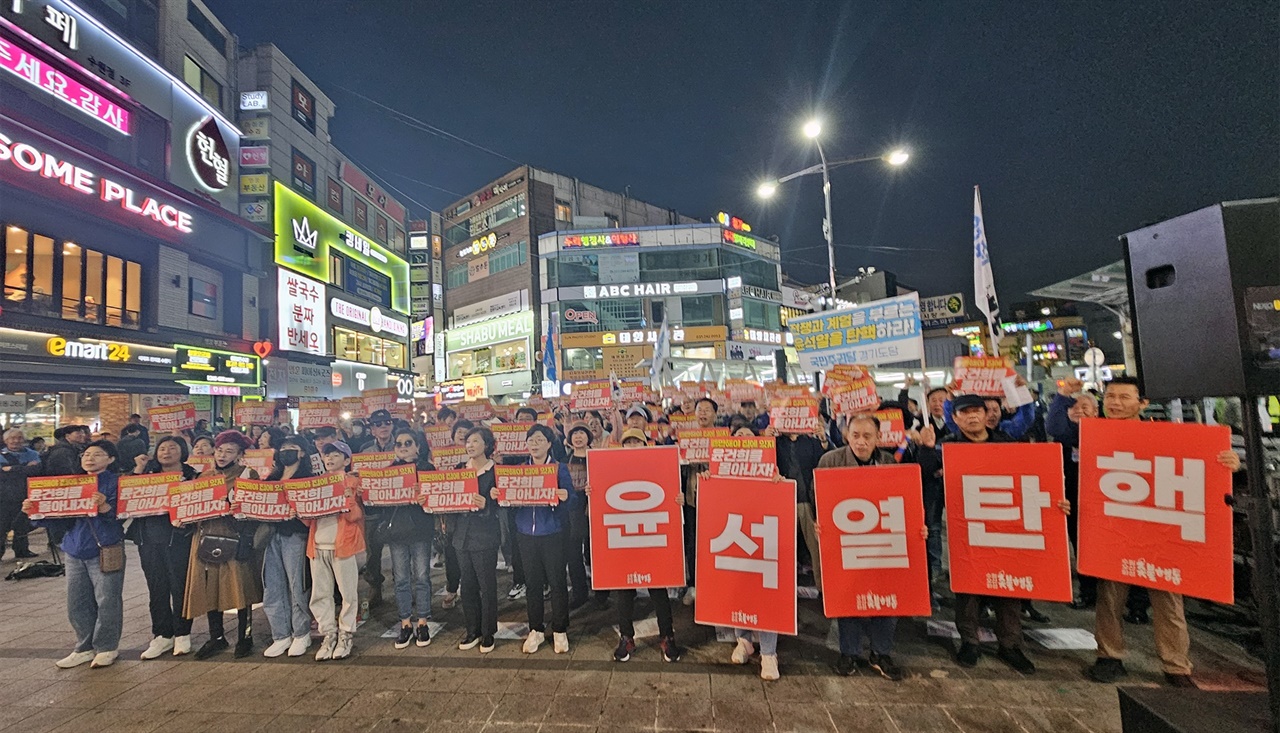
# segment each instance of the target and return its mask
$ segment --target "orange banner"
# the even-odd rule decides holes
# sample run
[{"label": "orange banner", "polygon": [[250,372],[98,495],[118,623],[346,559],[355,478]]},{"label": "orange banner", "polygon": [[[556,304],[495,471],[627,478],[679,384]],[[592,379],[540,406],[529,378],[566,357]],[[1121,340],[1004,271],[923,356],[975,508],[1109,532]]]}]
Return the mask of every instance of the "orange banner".
[{"label": "orange banner", "polygon": [[679,431],[678,436],[678,443],[682,464],[697,463],[704,464],[709,462],[712,438],[729,437],[729,428],[686,428]]},{"label": "orange banner", "polygon": [[807,396],[786,398],[779,404],[772,407],[770,414],[771,426],[781,433],[811,434],[821,429],[821,424],[819,414],[819,402],[816,397]]},{"label": "orange banner", "polygon": [[494,415],[494,406],[487,400],[485,401],[465,401],[453,406],[459,418],[478,424],[483,421],[491,419]]},{"label": "orange banner", "polygon": [[386,388],[368,389],[361,391],[361,403],[362,417],[369,418],[375,410],[386,410],[391,411],[399,397],[397,388],[393,387]]},{"label": "orange banner", "polygon": [[502,456],[526,456],[530,454],[526,444],[526,433],[535,423],[529,422],[495,424],[491,426],[496,442],[495,454]]},{"label": "orange banner", "polygon": [[558,479],[559,463],[518,466],[495,466],[495,479],[498,501],[502,506],[553,506],[559,503],[558,494]]},{"label": "orange banner", "polygon": [[92,496],[98,491],[98,480],[95,475],[75,475],[40,477],[31,477],[27,479],[27,499],[35,503],[35,507],[29,515],[29,519],[66,518],[93,516],[98,514],[98,507]]},{"label": "orange banner", "polygon": [[890,409],[874,412],[875,417],[880,421],[880,435],[877,447],[895,449],[901,446],[906,440],[905,422],[902,411],[898,409]]},{"label": "orange banner", "polygon": [[239,478],[231,492],[231,511],[236,518],[263,521],[284,521],[290,518],[293,510],[282,487],[280,482]]},{"label": "orange banner", "polygon": [[171,472],[137,475],[121,475],[118,480],[117,518],[121,520],[138,517],[168,515],[168,493],[171,486],[182,481],[182,472]]},{"label": "orange banner", "polygon": [[592,489],[590,501],[592,588],[599,590],[683,586],[685,581],[682,509],[680,503],[681,487],[678,448],[673,446],[639,448],[593,449],[588,452],[589,485]]},{"label": "orange banner", "polygon": [[792,635],[797,634],[796,565],[796,486],[794,481],[766,482],[747,479],[710,478],[699,481],[697,506],[696,581],[697,599],[694,616],[696,623],[768,631]]},{"label": "orange banner", "polygon": [[845,380],[830,378],[831,387],[828,393],[837,412],[842,415],[848,415],[854,413],[871,411],[878,407],[881,401],[875,380],[869,377]]},{"label": "orange banner", "polygon": [[337,426],[341,419],[341,406],[340,402],[324,401],[300,401],[298,409],[298,429],[312,429],[322,427]]},{"label": "orange banner", "polygon": [[228,478],[219,472],[213,475],[175,484],[169,488],[169,514],[171,522],[178,524],[188,524],[230,514]]},{"label": "orange banner", "polygon": [[422,471],[417,474],[421,488],[420,499],[424,510],[433,513],[469,512],[477,510],[473,497],[479,493],[477,474],[473,469],[459,470]]},{"label": "orange banner", "polygon": [[424,435],[427,442],[433,451],[453,445],[452,429],[444,424],[439,426],[429,427],[424,430]]},{"label": "orange banner", "polygon": [[730,478],[772,478],[777,471],[775,438],[769,437],[726,437],[711,437],[709,460],[709,471],[713,477]]},{"label": "orange banner", "polygon": [[355,498],[346,494],[346,476],[341,473],[331,473],[307,478],[283,480],[278,483],[285,490],[289,503],[300,518],[316,518],[351,511]]},{"label": "orange banner", "polygon": [[1003,383],[1006,378],[1016,375],[1008,360],[1002,357],[956,357],[954,364],[954,378],[957,394],[975,394],[983,396],[1003,397],[1005,393]]},{"label": "orange banner", "polygon": [[1053,444],[982,444],[948,443],[943,446],[945,495],[952,592],[1070,602],[1072,595],[1066,516],[1057,505],[1065,498],[1061,447]]},{"label": "orange banner", "polygon": [[925,542],[921,537],[924,519],[920,468],[914,464],[858,467],[821,468],[814,471],[814,487],[821,560],[824,615],[830,618],[862,616],[931,616],[931,603]]},{"label": "orange banner", "polygon": [[576,412],[594,410],[608,410],[612,405],[612,394],[611,383],[607,380],[590,381],[585,384],[574,386],[570,395],[570,409]]},{"label": "orange banner", "polygon": [[1234,603],[1232,509],[1225,501],[1232,494],[1231,472],[1217,461],[1217,454],[1231,447],[1228,427],[1094,418],[1083,420],[1080,427],[1079,539],[1078,570],[1083,574],[1229,604]]},{"label": "orange banner", "polygon": [[407,463],[383,468],[364,468],[359,473],[363,503],[368,506],[402,505],[419,503],[420,495],[416,465]]},{"label": "orange banner", "polygon": [[165,433],[184,430],[193,429],[196,421],[196,409],[194,403],[190,401],[175,404],[151,407],[147,411],[150,424],[150,430],[160,433]]},{"label": "orange banner", "polygon": [[385,451],[387,452],[358,453],[352,456],[352,465],[353,471],[359,472],[369,468],[385,468],[391,465],[395,459],[395,455],[393,451]]},{"label": "orange banner", "polygon": [[275,450],[269,448],[261,449],[254,448],[244,451],[241,460],[241,464],[257,472],[261,477],[265,477],[270,473],[274,463]]},{"label": "orange banner", "polygon": [[265,426],[271,426],[275,422],[275,402],[249,401],[240,400],[234,403],[233,410],[233,418],[235,425],[242,426],[258,425]]}]

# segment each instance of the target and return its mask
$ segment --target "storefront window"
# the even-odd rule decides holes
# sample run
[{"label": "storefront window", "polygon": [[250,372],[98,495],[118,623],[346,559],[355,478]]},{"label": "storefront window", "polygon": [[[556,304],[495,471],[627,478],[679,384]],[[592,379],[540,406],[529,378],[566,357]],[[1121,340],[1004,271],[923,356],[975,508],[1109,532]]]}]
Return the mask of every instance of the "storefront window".
[{"label": "storefront window", "polygon": [[28,297],[27,256],[29,248],[29,233],[15,226],[7,226],[5,230],[4,300],[9,303],[26,301]]},{"label": "storefront window", "polygon": [[651,327],[645,320],[644,302],[640,299],[618,299],[614,300],[584,301],[565,301],[561,303],[561,325],[563,333],[572,333],[632,330]]},{"label": "storefront window", "polygon": [[63,261],[62,292],[62,312],[61,317],[65,319],[80,319],[79,306],[82,301],[82,284],[83,270],[82,255],[77,244],[68,242],[63,245],[62,257]]},{"label": "storefront window", "polygon": [[566,370],[596,370],[603,369],[603,349],[599,347],[592,348],[571,348],[564,351],[565,358],[561,369]]},{"label": "storefront window", "polygon": [[468,376],[483,375],[504,372],[525,370],[529,368],[528,339],[518,339],[473,349],[451,352],[448,356],[449,379],[456,379]]},{"label": "storefront window", "polygon": [[51,238],[37,234],[32,239],[33,248],[31,290],[32,296],[30,302],[33,311],[45,315],[56,315],[57,304],[53,297],[55,292],[53,277],[54,243]]},{"label": "storefront window", "polygon": [[4,226],[5,236],[4,262],[5,282],[4,297],[6,305],[26,312],[72,320],[94,322],[117,327],[139,328],[142,299],[141,264],[107,255],[71,241],[60,241],[48,236],[30,233],[19,226]]},{"label": "storefront window", "polygon": [[682,297],[682,325],[688,327],[718,325],[717,320],[716,295]]},{"label": "storefront window", "polygon": [[360,333],[341,328],[334,328],[334,352],[336,357],[343,360],[368,364],[380,365],[396,369],[405,369],[407,361],[407,349],[404,344],[368,334]]},{"label": "storefront window", "polygon": [[748,298],[743,298],[744,310],[744,326],[751,328],[758,328],[776,331],[781,329],[779,305]]},{"label": "storefront window", "polygon": [[83,319],[94,322],[100,322],[102,318],[104,257],[102,253],[90,250],[85,250],[85,283],[84,298],[80,307],[83,314]]}]

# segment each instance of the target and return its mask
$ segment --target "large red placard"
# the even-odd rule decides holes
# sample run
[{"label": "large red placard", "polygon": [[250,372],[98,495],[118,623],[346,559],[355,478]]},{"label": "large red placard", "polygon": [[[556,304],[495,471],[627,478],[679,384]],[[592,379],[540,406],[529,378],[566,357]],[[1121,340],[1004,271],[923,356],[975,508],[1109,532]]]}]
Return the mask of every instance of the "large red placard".
[{"label": "large red placard", "polygon": [[497,502],[506,506],[552,506],[558,504],[558,479],[559,463],[515,466],[494,466]]},{"label": "large red placard", "polygon": [[83,517],[99,514],[97,504],[92,497],[98,490],[98,480],[95,475],[75,475],[36,477],[27,478],[27,499],[35,504],[33,511],[29,513],[29,518],[34,519]]},{"label": "large red placard", "polygon": [[593,449],[588,452],[590,500],[592,588],[599,590],[657,587],[679,587],[685,585],[683,533],[683,516],[680,503],[681,487],[678,448],[673,446],[639,448]]},{"label": "large red placard", "polygon": [[732,437],[727,436],[710,438],[709,471],[713,477],[734,478],[757,478],[770,479],[777,472],[776,445],[774,437]]},{"label": "large red placard", "polygon": [[285,490],[289,503],[300,518],[316,518],[350,511],[354,503],[354,497],[346,495],[346,476],[341,473],[331,473],[307,478],[283,480],[278,483]]},{"label": "large red placard", "polygon": [[403,505],[420,503],[420,493],[417,468],[414,464],[407,463],[383,468],[364,468],[359,473],[360,487],[363,503],[368,506]]},{"label": "large red placard", "polygon": [[183,473],[175,472],[134,475],[121,475],[118,480],[117,518],[121,520],[133,518],[168,514],[168,489],[174,484],[181,482]]},{"label": "large red placard", "polygon": [[232,513],[236,518],[263,521],[285,521],[291,518],[293,510],[283,489],[280,482],[238,478],[230,496]]},{"label": "large red placard", "polygon": [[169,490],[169,510],[170,520],[176,524],[186,524],[214,518],[230,514],[228,477],[219,473],[172,485]]},{"label": "large red placard", "polygon": [[431,513],[471,512],[478,509],[474,502],[474,497],[479,491],[477,473],[471,469],[453,469],[455,470],[421,471],[417,474],[420,487],[420,502],[424,510]]}]

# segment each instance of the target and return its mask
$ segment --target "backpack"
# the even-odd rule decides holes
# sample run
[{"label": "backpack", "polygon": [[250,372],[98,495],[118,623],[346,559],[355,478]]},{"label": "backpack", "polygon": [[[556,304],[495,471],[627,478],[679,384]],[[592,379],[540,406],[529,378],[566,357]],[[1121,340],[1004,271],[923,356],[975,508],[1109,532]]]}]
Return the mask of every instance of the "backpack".
[{"label": "backpack", "polygon": [[42,578],[63,576],[65,572],[64,564],[56,563],[45,560],[38,561],[20,564],[6,576],[4,580],[20,580],[34,578]]}]

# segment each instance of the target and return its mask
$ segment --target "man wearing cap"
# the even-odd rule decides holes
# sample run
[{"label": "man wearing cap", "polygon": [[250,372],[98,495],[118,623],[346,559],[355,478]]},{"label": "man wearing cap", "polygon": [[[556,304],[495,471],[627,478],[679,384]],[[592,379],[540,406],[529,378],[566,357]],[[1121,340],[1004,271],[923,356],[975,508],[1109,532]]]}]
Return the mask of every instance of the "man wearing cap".
[{"label": "man wearing cap", "polygon": [[[384,545],[375,539],[376,535],[374,529],[379,519],[380,510],[376,507],[370,507],[365,510],[367,549],[367,558],[365,570],[365,577],[370,586],[370,606],[382,603],[382,588],[385,578],[382,570]],[[364,453],[381,453],[394,451],[392,436],[393,420],[389,410],[380,409],[371,412],[368,423],[372,440],[359,452]]]}]

